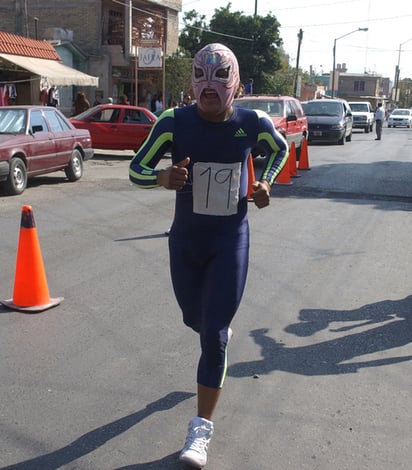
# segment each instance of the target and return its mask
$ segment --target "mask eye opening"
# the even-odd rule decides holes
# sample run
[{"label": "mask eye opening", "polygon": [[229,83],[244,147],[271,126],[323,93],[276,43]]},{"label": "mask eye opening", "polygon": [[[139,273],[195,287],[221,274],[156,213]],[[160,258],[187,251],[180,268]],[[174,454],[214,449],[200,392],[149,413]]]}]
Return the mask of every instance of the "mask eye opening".
[{"label": "mask eye opening", "polygon": [[199,79],[204,77],[204,73],[203,69],[195,66],[194,69],[194,77],[197,79]]},{"label": "mask eye opening", "polygon": [[231,67],[229,65],[228,67],[222,68],[217,69],[215,73],[215,77],[221,80],[228,80],[230,76],[230,71]]}]

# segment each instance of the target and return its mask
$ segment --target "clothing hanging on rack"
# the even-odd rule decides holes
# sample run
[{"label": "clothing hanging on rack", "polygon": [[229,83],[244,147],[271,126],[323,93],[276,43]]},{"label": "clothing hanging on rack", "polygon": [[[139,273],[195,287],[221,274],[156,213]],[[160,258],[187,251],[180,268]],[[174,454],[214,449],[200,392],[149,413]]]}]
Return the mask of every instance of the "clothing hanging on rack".
[{"label": "clothing hanging on rack", "polygon": [[17,97],[17,93],[16,86],[13,84],[3,84],[5,85],[0,85],[0,106],[8,106],[11,99],[14,101]]}]

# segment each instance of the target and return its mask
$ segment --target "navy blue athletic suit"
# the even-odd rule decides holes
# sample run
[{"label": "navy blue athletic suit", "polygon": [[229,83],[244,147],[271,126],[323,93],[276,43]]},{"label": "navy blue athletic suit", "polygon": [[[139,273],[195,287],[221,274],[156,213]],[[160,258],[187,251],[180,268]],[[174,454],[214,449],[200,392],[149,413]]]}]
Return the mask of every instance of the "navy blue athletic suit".
[{"label": "navy blue athletic suit", "polygon": [[259,111],[235,107],[232,116],[224,122],[212,122],[201,119],[196,110],[196,105],[166,110],[156,122],[148,138],[131,162],[129,171],[130,181],[142,188],[157,188],[157,165],[167,150],[171,152],[173,165],[183,161],[186,157],[190,157],[188,181],[180,191],[176,191],[175,215],[169,238],[170,267],[173,286],[177,301],[183,313],[183,322],[200,334],[201,352],[197,375],[198,383],[207,387],[221,388],[226,374],[227,358],[228,328],[239,306],[246,282],[249,252],[249,230],[247,212],[248,171],[247,164],[252,148],[258,145],[267,158],[261,179],[272,185],[288,157],[288,148],[285,140],[275,129],[268,115]]}]

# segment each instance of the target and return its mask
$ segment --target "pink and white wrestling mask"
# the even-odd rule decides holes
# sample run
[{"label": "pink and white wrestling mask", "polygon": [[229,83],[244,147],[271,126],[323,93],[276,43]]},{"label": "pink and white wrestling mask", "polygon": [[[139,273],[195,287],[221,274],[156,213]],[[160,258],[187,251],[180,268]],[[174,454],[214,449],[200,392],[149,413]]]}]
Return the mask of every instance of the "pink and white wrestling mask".
[{"label": "pink and white wrestling mask", "polygon": [[240,81],[238,61],[236,57],[232,51],[224,45],[217,43],[212,43],[201,49],[194,57],[192,72],[192,88],[199,108],[203,111],[200,99],[202,92],[206,89],[212,89],[216,91],[220,99],[221,105],[220,112],[223,112],[231,106]]}]

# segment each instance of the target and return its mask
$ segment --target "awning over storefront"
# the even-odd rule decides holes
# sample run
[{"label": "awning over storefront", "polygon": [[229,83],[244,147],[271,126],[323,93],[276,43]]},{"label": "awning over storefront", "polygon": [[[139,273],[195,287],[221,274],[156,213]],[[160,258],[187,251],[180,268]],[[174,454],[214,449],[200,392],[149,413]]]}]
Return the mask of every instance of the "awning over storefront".
[{"label": "awning over storefront", "polygon": [[73,85],[80,86],[98,86],[99,78],[89,75],[67,66],[57,61],[23,56],[0,53],[0,57],[26,70],[47,80],[49,85],[62,86],[69,86]]}]

